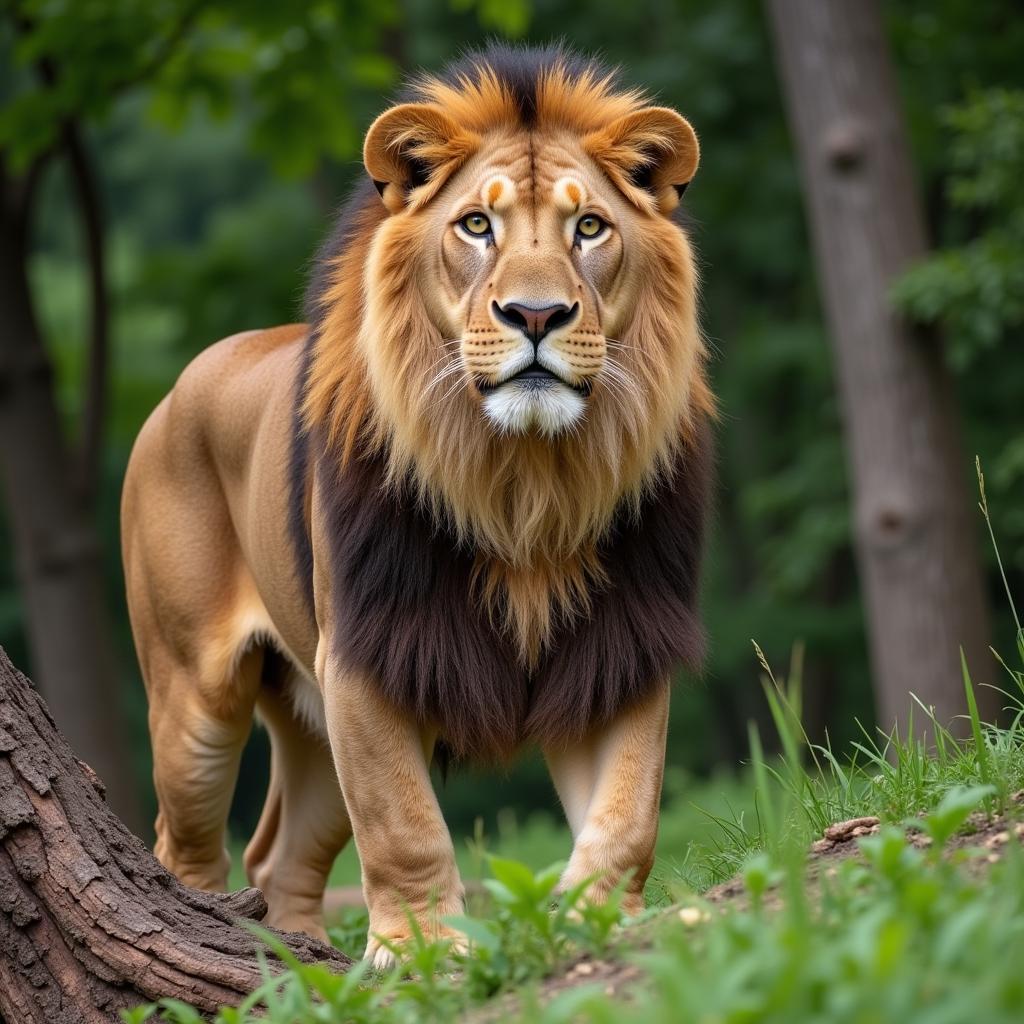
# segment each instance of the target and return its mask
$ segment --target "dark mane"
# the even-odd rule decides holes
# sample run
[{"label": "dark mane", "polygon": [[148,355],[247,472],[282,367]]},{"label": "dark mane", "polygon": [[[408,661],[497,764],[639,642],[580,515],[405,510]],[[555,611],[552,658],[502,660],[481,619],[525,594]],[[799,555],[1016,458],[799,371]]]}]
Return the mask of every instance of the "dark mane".
[{"label": "dark mane", "polygon": [[362,177],[355,185],[340,209],[331,232],[316,255],[310,281],[304,298],[304,319],[311,326],[303,348],[294,401],[292,440],[289,458],[289,496],[287,530],[295,553],[299,578],[310,609],[313,605],[313,553],[307,518],[310,475],[310,439],[302,423],[301,406],[323,313],[321,299],[329,283],[330,268],[354,236],[357,229],[358,214],[369,204],[380,201],[371,182]]},{"label": "dark mane", "polygon": [[698,610],[700,569],[712,478],[711,428],[706,424],[680,452],[672,472],[645,500],[638,516],[620,511],[599,551],[609,582],[595,591],[589,612],[559,626],[534,670],[523,667],[507,637],[494,624],[474,583],[474,556],[408,496],[384,485],[385,468],[380,456],[361,455],[323,484],[330,565],[334,654],[341,665],[374,679],[385,698],[422,724],[434,726],[455,758],[504,761],[526,742],[556,745],[577,740],[669,682],[678,665],[698,671],[703,657],[704,635]]}]

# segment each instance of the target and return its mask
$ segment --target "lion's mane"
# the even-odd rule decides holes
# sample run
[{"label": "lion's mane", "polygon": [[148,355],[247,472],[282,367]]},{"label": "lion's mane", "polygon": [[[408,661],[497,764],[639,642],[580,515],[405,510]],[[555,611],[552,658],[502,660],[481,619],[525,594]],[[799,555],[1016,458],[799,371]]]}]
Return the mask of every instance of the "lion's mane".
[{"label": "lion's mane", "polygon": [[[686,235],[667,221],[652,224],[650,244],[661,247],[660,272],[646,283],[622,351],[637,384],[632,394],[593,402],[584,429],[555,439],[499,435],[483,426],[469,401],[439,402],[422,387],[443,343],[427,318],[401,235],[392,233],[393,249],[373,254],[372,294],[367,294],[367,263],[387,213],[371,183],[356,190],[320,260],[308,297],[312,328],[305,352],[296,407],[291,527],[302,575],[311,588],[310,504],[314,486],[329,543],[335,654],[346,667],[372,676],[390,699],[439,731],[456,755],[503,758],[525,741],[568,742],[667,681],[676,664],[698,665],[703,643],[696,603],[711,469],[709,421],[713,413],[695,307],[696,277]],[[480,136],[497,127],[562,127],[589,133],[644,104],[641,93],[621,89],[607,69],[564,51],[494,48],[468,57],[441,76],[415,82],[408,98],[438,103]],[[393,355],[387,388],[371,381],[361,336],[370,319],[374,343]]]}]

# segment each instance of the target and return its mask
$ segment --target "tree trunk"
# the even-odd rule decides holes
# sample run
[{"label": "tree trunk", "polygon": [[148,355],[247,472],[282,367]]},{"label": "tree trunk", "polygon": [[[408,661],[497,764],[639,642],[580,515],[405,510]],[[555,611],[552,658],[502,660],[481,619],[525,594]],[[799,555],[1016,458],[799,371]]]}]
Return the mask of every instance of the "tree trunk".
[{"label": "tree trunk", "polygon": [[0,485],[5,497],[22,595],[33,669],[73,747],[108,781],[110,803],[132,828],[142,829],[137,792],[125,747],[103,587],[101,555],[97,534],[76,487],[53,393],[53,373],[35,319],[26,271],[28,198],[15,199],[15,182],[5,177],[0,154]]},{"label": "tree trunk", "polygon": [[[867,610],[879,725],[907,724],[912,692],[945,723],[966,710],[958,649],[962,646],[977,677],[991,674],[988,612],[967,485],[969,464],[963,455],[954,393],[938,339],[914,332],[893,313],[887,293],[894,279],[926,255],[925,233],[896,83],[877,0],[767,0],[790,120],[802,168],[805,200],[835,357],[855,504],[855,544]],[[984,688],[977,696],[990,716],[998,709],[992,692]]]},{"label": "tree trunk", "polygon": [[[118,1020],[118,1010],[165,997],[178,998],[206,1012],[237,1003],[263,981],[256,953],[265,947],[239,919],[260,919],[267,910],[262,894],[253,888],[230,894],[208,894],[187,888],[167,872],[106,806],[98,778],[69,748],[31,684],[12,665],[0,647],[0,1017],[12,1024],[74,1024]],[[352,962],[337,951],[303,934],[277,935],[302,961],[325,961],[343,971]]]}]

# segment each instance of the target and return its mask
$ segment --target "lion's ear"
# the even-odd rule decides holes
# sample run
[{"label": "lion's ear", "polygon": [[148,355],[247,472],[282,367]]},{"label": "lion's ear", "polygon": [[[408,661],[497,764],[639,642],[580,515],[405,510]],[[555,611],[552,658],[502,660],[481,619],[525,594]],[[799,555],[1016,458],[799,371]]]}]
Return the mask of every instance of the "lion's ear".
[{"label": "lion's ear", "polygon": [[377,118],[368,130],[364,144],[364,164],[389,210],[395,214],[414,201],[421,204],[434,195],[447,179],[479,147],[480,137],[457,126],[440,107],[434,104],[410,103],[391,108]]},{"label": "lion's ear", "polygon": [[668,215],[677,206],[683,192],[696,173],[699,160],[699,146],[696,135],[689,122],[673,109],[660,107],[647,107],[624,116],[607,126],[584,137],[583,144],[586,150],[630,199],[639,206],[649,208],[652,200],[659,211]]}]

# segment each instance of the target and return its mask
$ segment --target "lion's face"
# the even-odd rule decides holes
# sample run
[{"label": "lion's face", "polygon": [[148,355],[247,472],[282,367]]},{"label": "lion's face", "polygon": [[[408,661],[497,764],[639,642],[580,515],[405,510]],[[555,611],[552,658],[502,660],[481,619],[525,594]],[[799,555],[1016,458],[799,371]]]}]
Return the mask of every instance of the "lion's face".
[{"label": "lion's face", "polygon": [[[617,416],[621,430],[658,416],[687,376],[700,344],[693,323],[694,270],[686,236],[668,217],[697,167],[697,142],[690,125],[673,110],[642,105],[637,95],[608,93],[598,81],[550,81],[539,84],[537,117],[529,124],[508,107],[514,101],[498,82],[483,80],[476,86],[426,86],[424,96],[434,102],[402,104],[381,115],[368,134],[363,157],[391,215],[378,231],[367,277],[372,328],[364,339],[369,369],[380,400],[386,404],[401,376],[406,409],[412,387],[430,412],[470,407],[495,436],[517,435],[551,439],[604,427],[600,421]],[[387,331],[409,313],[412,288],[434,333],[432,345],[419,327],[405,345],[386,339]],[[660,322],[668,311],[676,323]]]},{"label": "lion's face", "polygon": [[574,427],[583,417],[597,380],[624,382],[626,371],[616,355],[623,345],[615,340],[635,293],[636,263],[625,258],[638,217],[575,139],[564,133],[537,137],[509,133],[493,137],[422,214],[435,243],[428,273],[435,286],[427,305],[446,339],[458,339],[457,364],[446,359],[427,387],[449,392],[454,378],[464,373],[471,386],[466,397],[479,403],[485,417],[500,431],[554,435]]}]

